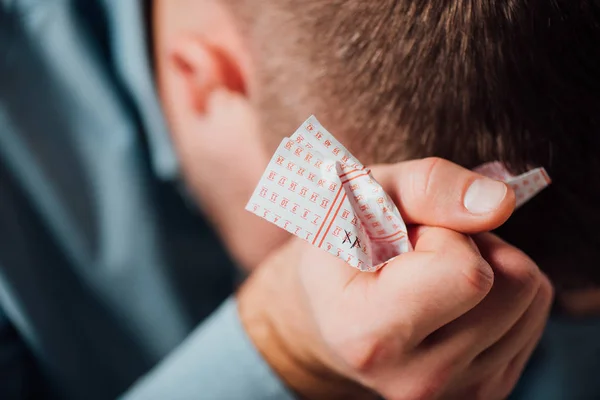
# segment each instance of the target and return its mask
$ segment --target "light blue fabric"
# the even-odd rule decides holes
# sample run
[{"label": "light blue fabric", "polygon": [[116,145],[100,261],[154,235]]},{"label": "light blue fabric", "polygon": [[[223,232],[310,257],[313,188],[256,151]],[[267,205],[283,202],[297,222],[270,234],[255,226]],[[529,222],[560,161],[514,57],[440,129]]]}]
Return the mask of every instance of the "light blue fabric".
[{"label": "light blue fabric", "polygon": [[[223,248],[197,210],[192,209],[177,189],[178,167],[156,95],[146,47],[147,29],[143,3],[139,0],[0,0],[0,399],[39,398],[80,399],[146,398],[150,390],[164,399],[250,399],[288,398],[288,394],[257,354],[238,323],[235,304],[231,299],[205,325],[197,326],[233,293],[235,269]],[[147,373],[132,396],[124,392]],[[219,370],[224,379],[214,377]]]},{"label": "light blue fabric", "polygon": [[[237,315],[235,302],[230,300],[195,332],[155,370],[138,383],[122,400],[183,400],[199,398],[210,399],[276,400],[292,398],[284,392],[280,383],[275,378],[256,352],[249,351],[252,347],[241,326]],[[223,343],[228,343],[227,356],[224,358]],[[173,390],[173,384],[177,384],[177,391]]]},{"label": "light blue fabric", "polygon": [[550,321],[542,339],[527,368],[510,400],[600,400],[600,319],[596,318],[588,319],[575,319],[557,316],[553,316]]}]

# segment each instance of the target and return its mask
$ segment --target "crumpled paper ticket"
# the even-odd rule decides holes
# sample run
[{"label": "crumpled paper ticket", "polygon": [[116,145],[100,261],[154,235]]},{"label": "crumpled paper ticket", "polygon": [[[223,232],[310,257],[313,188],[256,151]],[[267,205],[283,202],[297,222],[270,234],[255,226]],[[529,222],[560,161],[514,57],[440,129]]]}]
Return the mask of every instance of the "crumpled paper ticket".
[{"label": "crumpled paper ticket", "polygon": [[[291,137],[283,140],[268,166],[246,208],[247,210],[341,259],[359,270],[372,272],[381,268],[398,255],[412,250],[407,233],[407,228],[396,206],[372,176],[370,170],[363,165],[312,116]],[[550,184],[550,179],[542,167],[515,177],[509,174],[501,163],[496,162],[477,167],[476,172],[507,183],[515,190],[517,197],[517,206],[521,206]]]}]

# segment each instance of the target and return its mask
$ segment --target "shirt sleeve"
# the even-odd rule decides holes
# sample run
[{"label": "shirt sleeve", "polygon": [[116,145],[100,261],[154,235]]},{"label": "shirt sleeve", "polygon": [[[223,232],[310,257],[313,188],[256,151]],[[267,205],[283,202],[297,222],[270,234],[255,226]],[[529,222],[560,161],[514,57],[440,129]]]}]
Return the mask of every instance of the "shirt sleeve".
[{"label": "shirt sleeve", "polygon": [[0,399],[20,399],[43,398],[43,382],[40,375],[26,346],[4,313],[0,308]]},{"label": "shirt sleeve", "polygon": [[239,319],[235,299],[230,298],[204,323],[200,326],[168,357],[139,381],[126,393],[122,396],[120,400],[192,400],[196,399],[259,400],[290,400],[294,398],[261,357],[247,336]]}]

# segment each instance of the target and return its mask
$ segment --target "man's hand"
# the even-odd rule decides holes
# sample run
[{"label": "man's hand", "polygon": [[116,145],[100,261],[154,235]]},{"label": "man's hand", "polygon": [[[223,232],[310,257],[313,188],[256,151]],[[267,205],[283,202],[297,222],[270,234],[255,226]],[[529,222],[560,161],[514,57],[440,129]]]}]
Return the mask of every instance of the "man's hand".
[{"label": "man's hand", "polygon": [[430,226],[412,229],[411,238],[415,251],[398,257],[377,273],[362,273],[324,252],[298,240],[293,240],[264,263],[241,291],[239,297],[240,315],[249,335],[265,358],[291,388],[305,398],[369,398],[374,391],[389,399],[469,398],[502,399],[510,393],[540,336],[546,321],[552,297],[551,285],[534,263],[521,252],[490,234],[481,234],[472,239],[456,231],[475,233],[493,229],[507,219],[514,207],[514,193],[502,184],[487,181],[478,175],[442,160],[424,160],[377,168],[376,177],[395,200],[408,224]]}]

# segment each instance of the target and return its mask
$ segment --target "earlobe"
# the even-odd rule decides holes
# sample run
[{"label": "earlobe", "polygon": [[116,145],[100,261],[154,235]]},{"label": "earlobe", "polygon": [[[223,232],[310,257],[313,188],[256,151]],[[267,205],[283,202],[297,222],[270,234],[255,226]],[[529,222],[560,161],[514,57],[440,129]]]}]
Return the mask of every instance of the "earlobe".
[{"label": "earlobe", "polygon": [[190,104],[196,112],[204,113],[212,95],[217,91],[224,90],[237,94],[245,94],[245,86],[239,66],[227,52],[206,42],[200,37],[186,37],[177,41],[171,53],[172,64],[178,76],[183,79]]}]

